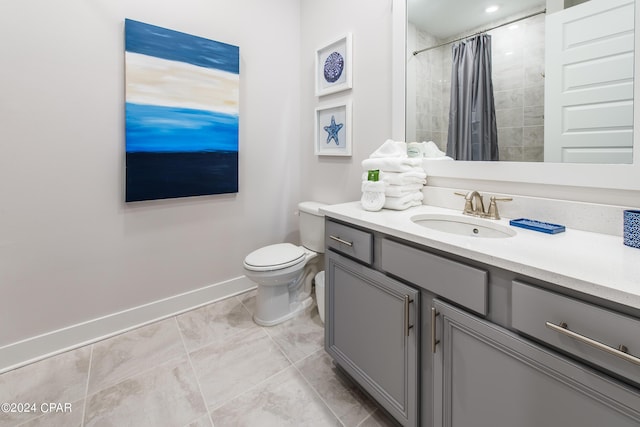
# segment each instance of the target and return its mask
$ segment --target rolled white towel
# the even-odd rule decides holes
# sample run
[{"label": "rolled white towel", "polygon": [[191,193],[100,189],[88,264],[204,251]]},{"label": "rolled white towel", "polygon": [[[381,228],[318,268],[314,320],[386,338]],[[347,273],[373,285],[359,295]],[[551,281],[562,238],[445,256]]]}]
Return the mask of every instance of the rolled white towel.
[{"label": "rolled white towel", "polygon": [[373,158],[362,160],[362,166],[364,170],[373,170],[377,169],[381,171],[390,172],[408,172],[422,164],[422,159],[418,158],[384,157],[386,158]]},{"label": "rolled white towel", "polygon": [[424,142],[423,149],[424,157],[431,158],[435,158],[442,157],[446,156],[446,153],[440,150],[436,144],[432,141],[427,141],[429,142]]},{"label": "rolled white towel", "polygon": [[364,192],[385,192],[386,185],[384,181],[373,181],[363,180],[362,182],[361,191]]},{"label": "rolled white towel", "polygon": [[406,185],[387,185],[384,191],[387,197],[403,197],[415,192],[422,190],[423,186],[422,184],[408,184]]},{"label": "rolled white towel", "polygon": [[[379,171],[379,179],[391,185],[426,184],[427,175],[421,167],[417,167],[405,172],[389,172]],[[362,176],[362,180],[366,180],[368,176],[366,171]]]},{"label": "rolled white towel", "polygon": [[406,142],[392,140],[388,139],[377,149],[368,157],[373,158],[377,158],[398,157],[402,158],[407,156],[407,146]]},{"label": "rolled white towel", "polygon": [[453,158],[446,156],[445,152],[441,151],[433,141],[429,141],[424,143],[424,156],[426,160],[453,160]]},{"label": "rolled white towel", "polygon": [[421,205],[423,200],[424,196],[422,192],[415,192],[403,197],[386,197],[383,207],[387,209],[398,210],[404,210],[410,207],[417,206]]}]

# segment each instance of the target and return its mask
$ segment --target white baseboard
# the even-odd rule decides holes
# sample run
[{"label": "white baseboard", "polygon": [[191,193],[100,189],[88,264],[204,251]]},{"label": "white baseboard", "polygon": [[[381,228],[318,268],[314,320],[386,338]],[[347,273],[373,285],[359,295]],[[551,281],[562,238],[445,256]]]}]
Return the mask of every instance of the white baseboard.
[{"label": "white baseboard", "polygon": [[213,302],[237,295],[256,288],[256,284],[244,276],[229,280],[195,290],[122,311],[16,342],[0,348],[0,374],[49,357],[86,345],[99,341],[153,322],[179,314]]}]

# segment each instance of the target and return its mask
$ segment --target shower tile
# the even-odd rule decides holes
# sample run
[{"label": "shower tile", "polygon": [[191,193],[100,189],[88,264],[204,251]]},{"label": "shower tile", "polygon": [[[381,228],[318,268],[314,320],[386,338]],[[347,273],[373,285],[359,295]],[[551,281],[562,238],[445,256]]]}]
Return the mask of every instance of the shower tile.
[{"label": "shower tile", "polygon": [[186,347],[190,351],[237,333],[244,330],[256,327],[252,320],[251,313],[238,298],[233,297],[228,299],[211,304],[178,316],[178,325],[183,335]]},{"label": "shower tile", "polygon": [[524,126],[542,126],[544,123],[544,106],[532,106],[530,107],[524,107]]},{"label": "shower tile", "polygon": [[523,92],[522,88],[517,88],[498,92],[494,92],[495,106],[496,110],[508,109],[520,107],[524,106],[524,99]]},{"label": "shower tile", "polygon": [[512,108],[510,109],[496,110],[496,117],[498,129],[499,128],[521,127],[523,124],[523,108]]},{"label": "shower tile", "polygon": [[532,126],[530,127],[524,127],[523,140],[523,144],[525,148],[544,147],[544,126]]},{"label": "shower tile", "polygon": [[533,58],[531,62],[525,65],[524,76],[524,83],[526,86],[539,85],[544,84],[544,75],[545,71],[544,66],[544,57],[539,58]]},{"label": "shower tile", "polygon": [[521,48],[513,45],[504,45],[501,49],[492,51],[492,70],[497,73],[510,71],[515,72],[520,72],[523,70],[525,59],[525,55]]},{"label": "shower tile", "polygon": [[87,397],[87,401],[85,413],[85,427],[99,426],[138,426],[147,425],[157,427],[165,427],[183,426],[207,414],[204,402],[198,390],[197,382],[189,363],[186,357],[178,360],[158,367]]},{"label": "shower tile", "polygon": [[208,408],[215,408],[249,389],[269,377],[289,366],[289,362],[278,347],[261,328],[254,328],[217,341],[190,354],[191,360],[200,384]]},{"label": "shower tile", "polygon": [[529,162],[544,162],[544,147],[525,147],[523,151],[523,160]]},{"label": "shower tile", "polygon": [[494,91],[502,91],[520,88],[523,86],[524,78],[523,72],[522,68],[510,68],[505,70],[494,70],[493,77],[493,83]]},{"label": "shower tile", "polygon": [[356,386],[335,368],[329,355],[324,350],[320,350],[299,362],[296,366],[309,383],[317,392],[332,411],[340,420],[345,427],[357,426],[376,409],[375,404]]},{"label": "shower tile", "polygon": [[173,359],[186,355],[175,319],[171,318],[145,326],[94,344],[89,382],[88,393],[92,394],[98,391],[114,385],[125,379]]},{"label": "shower tile", "polygon": [[433,131],[436,132],[441,132],[443,128],[443,123],[442,117],[438,115],[433,115],[435,116],[431,116],[432,126]]},{"label": "shower tile", "polygon": [[421,131],[417,131],[416,134],[416,141],[426,141],[430,140],[432,136],[431,137],[432,133],[431,132]]},{"label": "shower tile", "polygon": [[523,127],[518,127],[516,128],[498,128],[498,142],[499,146],[522,146],[523,142]]},{"label": "shower tile", "polygon": [[421,114],[421,115],[417,117],[417,126],[419,129],[432,131],[432,126],[431,116],[425,115],[426,114]]},{"label": "shower tile", "polygon": [[262,427],[307,426],[321,427],[326,426],[341,426],[340,421],[336,418],[322,401],[318,399],[313,391],[295,368],[291,367],[271,378],[225,405],[215,410],[212,414],[213,425],[228,426],[258,426]]},{"label": "shower tile", "polygon": [[18,403],[31,402],[36,403],[36,412],[26,413],[10,413],[0,412],[0,426],[10,426],[33,419],[43,414],[39,409],[39,404],[47,402],[64,403],[75,402],[83,398],[86,390],[90,359],[91,347],[87,346],[52,357],[0,375],[0,402]]},{"label": "shower tile", "polygon": [[416,107],[417,113],[421,114],[422,115],[430,115],[431,113],[431,99],[424,96],[416,96]]},{"label": "shower tile", "polygon": [[539,85],[529,86],[524,88],[524,106],[544,106],[544,84],[537,84]]},{"label": "shower tile", "polygon": [[503,146],[499,146],[499,156],[500,160],[507,161],[523,161],[523,147]]},{"label": "shower tile", "polygon": [[265,329],[266,331],[280,347],[286,356],[294,363],[324,347],[324,327],[318,313],[317,309],[314,305],[292,319],[282,323]]}]

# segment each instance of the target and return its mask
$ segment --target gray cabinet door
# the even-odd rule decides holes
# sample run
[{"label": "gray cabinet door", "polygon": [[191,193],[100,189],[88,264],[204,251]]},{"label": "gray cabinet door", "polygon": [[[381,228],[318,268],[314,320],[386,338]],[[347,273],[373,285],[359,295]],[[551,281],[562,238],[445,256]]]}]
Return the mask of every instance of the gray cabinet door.
[{"label": "gray cabinet door", "polygon": [[418,291],[386,276],[329,250],[327,254],[326,285],[327,302],[325,332],[325,346],[327,351],[341,367],[345,370],[400,423],[405,426],[418,426],[418,373],[419,299],[420,295]]},{"label": "gray cabinet door", "polygon": [[435,299],[434,306],[437,311],[437,336],[439,340],[434,357],[434,425],[462,427],[537,427],[544,426],[617,427],[638,426],[640,422],[640,391],[622,384],[529,341],[515,334]]}]

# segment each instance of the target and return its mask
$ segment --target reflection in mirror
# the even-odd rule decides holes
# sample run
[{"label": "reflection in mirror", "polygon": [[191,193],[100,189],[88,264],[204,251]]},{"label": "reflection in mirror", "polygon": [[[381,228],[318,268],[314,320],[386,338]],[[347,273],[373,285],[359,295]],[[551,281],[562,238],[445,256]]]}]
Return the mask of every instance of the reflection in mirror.
[{"label": "reflection in mirror", "polygon": [[[514,0],[500,4],[497,10],[491,11],[489,2],[473,0],[408,0],[406,100],[406,141],[431,141],[456,160],[498,160],[530,162],[606,163],[632,163],[634,30],[634,0]],[[485,69],[488,73],[473,74],[483,69],[476,60],[483,57],[478,34],[488,34]]]}]

